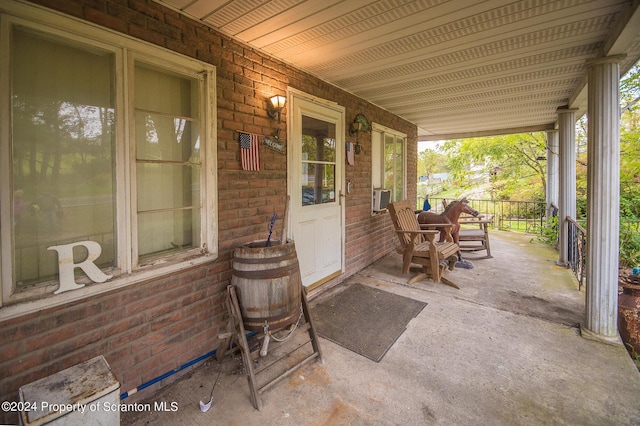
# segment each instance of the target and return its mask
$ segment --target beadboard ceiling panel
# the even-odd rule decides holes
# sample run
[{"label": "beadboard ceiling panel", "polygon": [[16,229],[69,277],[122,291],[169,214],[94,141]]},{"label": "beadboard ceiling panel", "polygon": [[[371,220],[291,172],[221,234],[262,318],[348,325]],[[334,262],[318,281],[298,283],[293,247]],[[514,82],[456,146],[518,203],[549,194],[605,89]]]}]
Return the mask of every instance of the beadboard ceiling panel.
[{"label": "beadboard ceiling panel", "polygon": [[640,0],[348,0],[155,0],[167,6],[352,93],[416,124],[420,140],[436,140],[471,136],[552,129],[557,119],[556,110],[561,107],[578,108],[581,114],[586,111],[586,61],[610,55],[625,54],[621,67],[624,73],[640,58]]}]

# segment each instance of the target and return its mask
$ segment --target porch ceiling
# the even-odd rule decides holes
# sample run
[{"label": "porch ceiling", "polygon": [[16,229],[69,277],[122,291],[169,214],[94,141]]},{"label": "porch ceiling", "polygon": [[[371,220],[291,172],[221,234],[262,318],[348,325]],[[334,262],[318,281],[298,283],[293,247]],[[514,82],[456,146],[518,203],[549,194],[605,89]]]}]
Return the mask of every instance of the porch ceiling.
[{"label": "porch ceiling", "polygon": [[586,60],[610,55],[627,54],[620,67],[624,73],[640,58],[640,1],[606,0],[310,0],[155,0],[352,93],[416,124],[420,140],[433,140],[550,129],[555,126],[557,108],[567,106],[586,112]]}]

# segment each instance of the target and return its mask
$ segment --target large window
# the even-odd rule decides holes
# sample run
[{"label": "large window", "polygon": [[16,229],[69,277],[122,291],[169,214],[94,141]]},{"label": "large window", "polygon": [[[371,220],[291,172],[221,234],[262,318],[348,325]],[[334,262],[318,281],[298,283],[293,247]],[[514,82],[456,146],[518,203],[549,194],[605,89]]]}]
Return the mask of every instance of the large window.
[{"label": "large window", "polygon": [[[10,144],[12,157],[11,178],[13,245],[14,292],[19,293],[57,278],[58,268],[57,252],[46,249],[51,246],[75,241],[94,240],[102,246],[102,252],[96,263],[103,268],[116,267],[115,184],[115,133],[114,56],[112,52],[81,47],[71,42],[14,26],[12,33],[12,50],[11,73],[12,77],[11,114],[12,139]],[[2,239],[11,235],[3,232]]]},{"label": "large window", "polygon": [[390,202],[400,201],[406,198],[406,152],[405,147],[407,135],[373,122],[372,127],[372,183],[373,189],[383,189],[391,191]]},{"label": "large window", "polygon": [[201,201],[200,180],[201,169],[200,146],[200,114],[198,82],[196,78],[173,74],[159,68],[136,62],[135,71],[135,128],[136,172],[138,255],[141,260],[169,252],[190,250],[201,245],[200,234]]},{"label": "large window", "polygon": [[[2,64],[0,124],[1,134],[0,154],[1,256],[2,304],[47,296],[59,287],[62,246],[70,246],[74,264],[80,264],[91,254],[100,254],[91,262],[114,280],[134,282],[138,271],[144,271],[145,278],[175,269],[188,260],[190,264],[216,252],[215,197],[215,176],[205,170],[216,171],[214,133],[214,67],[86,26],[87,35],[80,37],[76,22],[74,35],[23,22],[19,25],[6,15],[2,18],[1,55],[9,60]],[[79,283],[91,284],[90,274],[76,267],[73,279]]]}]

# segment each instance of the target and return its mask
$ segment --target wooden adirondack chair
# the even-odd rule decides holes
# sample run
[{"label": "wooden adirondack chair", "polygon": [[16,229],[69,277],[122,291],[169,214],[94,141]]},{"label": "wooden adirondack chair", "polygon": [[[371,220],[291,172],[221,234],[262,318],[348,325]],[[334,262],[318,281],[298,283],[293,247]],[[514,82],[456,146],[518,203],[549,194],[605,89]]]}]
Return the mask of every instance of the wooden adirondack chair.
[{"label": "wooden adirondack chair", "polygon": [[[408,275],[411,263],[423,266],[423,272],[409,280],[410,285],[430,275],[436,283],[441,282],[459,289],[456,284],[442,276],[446,268],[452,271],[458,258],[457,254],[459,250],[458,245],[454,243],[450,232],[452,224],[428,224],[429,229],[422,229],[417,219],[414,207],[406,200],[388,204],[388,210],[400,241],[400,246],[397,250],[403,257],[402,273]],[[445,241],[437,242],[440,233],[440,229],[445,229]]]}]

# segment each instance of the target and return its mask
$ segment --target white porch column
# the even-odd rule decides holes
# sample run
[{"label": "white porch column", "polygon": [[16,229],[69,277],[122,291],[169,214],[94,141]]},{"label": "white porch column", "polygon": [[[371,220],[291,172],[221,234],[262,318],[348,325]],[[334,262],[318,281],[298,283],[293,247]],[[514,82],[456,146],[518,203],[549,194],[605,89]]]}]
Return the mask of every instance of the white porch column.
[{"label": "white porch column", "polygon": [[569,240],[568,229],[565,219],[568,216],[576,219],[576,165],[575,142],[575,115],[576,109],[559,108],[557,111],[558,115],[559,139],[559,185],[558,208],[559,206],[558,221],[559,257],[558,264],[567,267],[569,266],[568,259]]},{"label": "white porch column", "polygon": [[552,215],[552,204],[558,207],[559,172],[559,154],[558,131],[556,130],[546,132],[547,140],[547,145],[546,154],[547,158],[546,167],[546,194],[547,216],[549,219]]},{"label": "white porch column", "polygon": [[586,308],[586,332],[597,339],[616,342],[620,342],[617,325],[618,307],[619,214],[620,144],[619,115],[619,56],[595,60],[588,63],[588,138],[587,195]]}]

